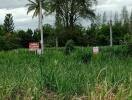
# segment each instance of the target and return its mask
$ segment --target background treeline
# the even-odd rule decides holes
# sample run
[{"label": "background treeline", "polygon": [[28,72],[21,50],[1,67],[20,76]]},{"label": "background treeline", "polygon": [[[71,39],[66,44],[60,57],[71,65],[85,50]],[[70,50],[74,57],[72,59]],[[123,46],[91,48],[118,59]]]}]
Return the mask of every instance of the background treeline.
[{"label": "background treeline", "polygon": [[[109,15],[105,12],[102,14],[97,14],[94,19],[93,18],[90,24],[87,28],[82,26],[81,24],[75,23],[72,25],[73,22],[65,25],[56,21],[55,26],[49,25],[50,24],[46,24],[43,26],[44,32],[44,40],[45,46],[50,47],[60,47],[65,46],[66,42],[69,40],[73,40],[75,45],[78,46],[102,46],[109,45],[110,37],[110,23],[109,25],[110,20]],[[5,17],[4,24],[2,25],[0,25],[0,50],[8,50],[18,48],[28,48],[28,43],[31,42],[35,42],[33,41],[39,42],[40,40],[40,33],[38,29],[34,30],[29,29],[27,30],[19,30],[15,31],[14,28],[13,17],[11,14],[7,14]],[[113,44],[116,45],[128,44],[131,40],[132,34],[132,11],[131,13],[129,12],[128,11],[126,7],[123,7],[123,8],[120,14],[117,12],[111,16],[113,33]],[[59,17],[58,20],[59,22]]]}]

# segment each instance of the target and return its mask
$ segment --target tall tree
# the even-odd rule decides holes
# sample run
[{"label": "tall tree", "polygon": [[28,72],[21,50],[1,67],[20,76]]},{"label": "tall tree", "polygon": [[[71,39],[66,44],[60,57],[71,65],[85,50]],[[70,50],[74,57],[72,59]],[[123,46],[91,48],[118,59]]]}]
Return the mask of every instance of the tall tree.
[{"label": "tall tree", "polygon": [[100,26],[102,23],[101,18],[101,14],[98,13],[96,16],[96,19],[95,20],[97,25]]},{"label": "tall tree", "polygon": [[[38,17],[40,12],[40,0],[32,0],[28,0],[28,4],[25,5],[29,8],[28,9],[27,14],[33,11],[34,11],[33,16],[31,17],[35,18],[33,17]],[[42,2],[42,9],[45,9],[45,5],[44,0],[41,0]]]},{"label": "tall tree", "polygon": [[12,14],[7,14],[5,17],[4,24],[4,28],[5,32],[10,33],[12,33],[14,30],[14,25],[13,18]]},{"label": "tall tree", "polygon": [[122,15],[121,17],[123,29],[122,32],[123,30],[124,34],[126,34],[130,32],[129,27],[130,26],[129,21],[129,16],[128,11],[126,6],[124,6],[122,10],[121,16]]},{"label": "tall tree", "polygon": [[122,20],[125,25],[126,22],[127,24],[129,20],[129,16],[128,11],[125,5],[122,10],[122,14],[121,18],[122,16]]},{"label": "tall tree", "polygon": [[130,21],[132,24],[132,12],[131,10]]},{"label": "tall tree", "polygon": [[57,13],[60,17],[62,21],[64,26],[68,28],[69,27],[73,28],[80,17],[81,18],[91,18],[95,17],[94,11],[93,11],[92,7],[96,0],[49,0],[51,10],[49,11],[53,12],[57,12],[56,15]]},{"label": "tall tree", "polygon": [[115,12],[114,21],[116,25],[119,21],[119,19],[118,12]]},{"label": "tall tree", "polygon": [[105,24],[106,24],[107,20],[107,17],[106,12],[104,12],[102,18],[102,23]]},{"label": "tall tree", "polygon": [[25,6],[28,6],[28,9],[27,14],[32,11],[34,11],[33,15],[33,19],[34,17],[38,17],[39,21],[39,29],[41,33],[41,51],[43,54],[44,45],[43,41],[44,43],[43,38],[43,32],[42,21],[43,15],[42,17],[43,9],[47,10],[46,9],[47,6],[46,5],[45,6],[46,2],[45,0],[27,0],[30,2]]},{"label": "tall tree", "polygon": [[132,12],[131,10],[130,21],[130,32],[132,36]]},{"label": "tall tree", "polygon": [[61,9],[60,10],[60,5],[59,0],[56,0],[56,8],[55,12],[56,12],[55,18],[56,18],[55,24],[56,28],[55,30],[55,34],[54,34],[56,38],[56,47],[58,47],[59,43],[58,39],[58,35],[59,35],[62,29],[61,30],[62,26],[62,22],[61,17],[59,13]]}]

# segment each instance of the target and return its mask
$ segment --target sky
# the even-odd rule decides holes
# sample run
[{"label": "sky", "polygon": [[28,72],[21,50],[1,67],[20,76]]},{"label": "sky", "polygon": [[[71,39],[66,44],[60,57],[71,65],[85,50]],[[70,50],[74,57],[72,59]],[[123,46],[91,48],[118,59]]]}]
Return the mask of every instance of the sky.
[{"label": "sky", "polygon": [[[12,13],[15,25],[15,29],[17,30],[19,29],[23,29],[25,30],[29,28],[34,29],[36,29],[38,26],[38,19],[36,18],[32,19],[32,13],[31,13],[27,15],[27,7],[24,6],[27,4],[27,0],[0,0],[0,24],[3,24],[4,18],[6,14],[11,13]],[[96,7],[94,8],[97,14],[98,12],[103,13],[105,11],[109,13],[110,12],[120,12],[123,6],[126,6],[130,12],[132,9],[132,0],[98,0],[98,3]],[[43,19],[44,24],[49,24],[54,25],[55,20],[54,15],[52,15],[44,17],[44,21]],[[85,27],[86,26],[88,25],[88,21],[82,21],[82,23]]]}]

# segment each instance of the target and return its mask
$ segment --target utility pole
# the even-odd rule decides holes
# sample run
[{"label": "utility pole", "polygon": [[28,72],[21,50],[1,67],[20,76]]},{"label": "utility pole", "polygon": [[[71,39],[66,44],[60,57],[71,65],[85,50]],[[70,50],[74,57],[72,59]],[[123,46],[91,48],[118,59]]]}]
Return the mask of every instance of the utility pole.
[{"label": "utility pole", "polygon": [[113,44],[113,38],[112,25],[112,20],[110,20],[110,45],[112,48]]},{"label": "utility pole", "polygon": [[38,0],[40,1],[39,5],[40,3],[40,7],[39,20],[39,25],[41,36],[41,54],[43,54],[44,50],[44,45],[43,32],[42,19],[42,0]]}]

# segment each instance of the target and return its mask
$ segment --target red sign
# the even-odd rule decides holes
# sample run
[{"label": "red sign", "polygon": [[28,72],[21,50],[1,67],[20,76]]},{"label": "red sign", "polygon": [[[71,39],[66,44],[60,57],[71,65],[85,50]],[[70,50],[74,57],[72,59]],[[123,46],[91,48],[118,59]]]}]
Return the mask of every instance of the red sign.
[{"label": "red sign", "polygon": [[35,50],[39,49],[39,43],[37,42],[31,42],[33,43],[29,43],[29,49],[31,50]]}]

